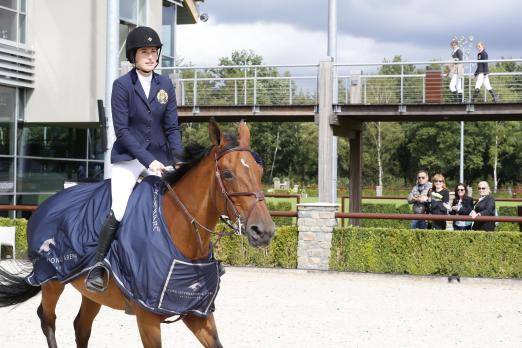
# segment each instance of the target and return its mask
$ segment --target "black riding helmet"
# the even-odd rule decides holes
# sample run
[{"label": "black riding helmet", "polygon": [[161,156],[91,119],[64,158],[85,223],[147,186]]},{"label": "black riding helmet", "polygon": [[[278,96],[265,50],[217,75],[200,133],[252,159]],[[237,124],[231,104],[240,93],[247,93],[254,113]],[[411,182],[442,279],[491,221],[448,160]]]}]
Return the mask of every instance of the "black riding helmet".
[{"label": "black riding helmet", "polygon": [[135,58],[137,49],[147,47],[158,47],[158,63],[159,61],[162,44],[158,34],[155,30],[149,27],[141,26],[132,30],[128,35],[126,41],[126,57],[131,64],[135,64]]}]

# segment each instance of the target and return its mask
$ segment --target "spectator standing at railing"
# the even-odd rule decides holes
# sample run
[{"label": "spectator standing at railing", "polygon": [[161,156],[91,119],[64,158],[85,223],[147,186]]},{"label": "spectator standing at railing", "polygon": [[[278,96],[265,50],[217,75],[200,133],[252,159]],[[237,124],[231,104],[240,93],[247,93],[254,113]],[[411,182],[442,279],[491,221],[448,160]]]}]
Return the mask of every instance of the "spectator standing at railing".
[{"label": "spectator standing at railing", "polygon": [[452,102],[457,103],[462,102],[463,89],[462,88],[463,85],[464,67],[462,63],[455,63],[463,60],[463,53],[459,46],[458,39],[453,39],[450,44],[452,48],[452,59],[456,62],[449,65],[449,71],[448,76],[451,80],[450,81],[449,88],[452,94]]},{"label": "spectator standing at railing", "polygon": [[[412,207],[414,214],[426,214],[428,209],[428,192],[432,186],[432,185],[428,180],[429,177],[427,171],[422,170],[417,173],[417,181],[415,186],[414,186],[407,199],[408,203],[413,205]],[[416,229],[427,229],[427,224],[425,220],[411,220],[411,228]]]},{"label": "spectator standing at railing", "polygon": [[[477,81],[476,80],[475,90],[473,95],[472,102],[474,102],[479,95],[483,83],[485,88],[491,94],[494,103],[498,102],[498,97],[492,87],[489,80],[489,68],[487,62],[480,62],[477,64],[477,68],[474,75]],[[485,46],[483,42],[478,42],[477,47],[478,52],[477,56],[477,60],[488,60],[488,55],[485,49]]]},{"label": "spectator standing at railing", "polygon": [[[495,200],[491,193],[489,185],[486,181],[481,181],[478,185],[479,198],[475,204],[470,214],[471,217],[474,218],[478,216],[495,216],[496,214]],[[473,230],[495,231],[495,222],[489,222],[473,221]]]},{"label": "spectator standing at railing", "polygon": [[[435,215],[447,215],[451,207],[449,204],[449,192],[445,185],[445,181],[444,177],[440,174],[435,174],[432,178],[432,188],[428,191],[429,210],[430,214]],[[446,221],[432,221],[432,229],[442,230],[446,230]]]},{"label": "spectator standing at railing", "polygon": [[[461,215],[468,216],[473,209],[473,201],[472,197],[468,196],[466,185],[460,182],[455,188],[455,197],[452,203],[450,214],[455,215]],[[471,230],[472,221],[454,221],[453,226],[454,230]]]}]

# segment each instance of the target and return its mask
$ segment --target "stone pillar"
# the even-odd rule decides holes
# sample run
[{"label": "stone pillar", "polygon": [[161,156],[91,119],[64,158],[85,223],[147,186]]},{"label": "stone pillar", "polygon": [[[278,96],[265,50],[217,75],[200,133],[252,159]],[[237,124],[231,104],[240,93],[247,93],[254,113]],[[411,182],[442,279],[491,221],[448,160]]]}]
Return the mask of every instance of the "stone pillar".
[{"label": "stone pillar", "polygon": [[297,205],[298,213],[298,228],[299,232],[298,241],[298,269],[328,270],[333,229],[337,222],[335,215],[339,205],[330,203],[308,203]]}]

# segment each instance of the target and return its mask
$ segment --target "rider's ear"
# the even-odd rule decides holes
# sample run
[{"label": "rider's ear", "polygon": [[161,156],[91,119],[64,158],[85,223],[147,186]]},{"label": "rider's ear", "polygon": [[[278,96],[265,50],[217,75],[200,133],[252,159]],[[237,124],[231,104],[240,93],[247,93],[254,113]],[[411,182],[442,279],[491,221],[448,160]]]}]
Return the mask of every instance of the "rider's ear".
[{"label": "rider's ear", "polygon": [[239,125],[238,135],[238,141],[240,146],[245,147],[249,147],[250,143],[250,131],[245,121],[243,120],[242,120]]},{"label": "rider's ear", "polygon": [[212,144],[214,145],[218,145],[222,144],[224,140],[223,138],[223,134],[217,123],[214,118],[211,118],[209,122],[208,128],[209,130],[209,136]]}]

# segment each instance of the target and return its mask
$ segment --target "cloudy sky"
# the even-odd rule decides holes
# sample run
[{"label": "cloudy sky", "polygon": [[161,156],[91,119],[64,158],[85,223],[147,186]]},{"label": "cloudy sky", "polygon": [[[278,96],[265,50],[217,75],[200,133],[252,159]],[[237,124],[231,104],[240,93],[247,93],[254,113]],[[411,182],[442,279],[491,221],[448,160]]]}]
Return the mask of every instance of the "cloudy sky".
[{"label": "cloudy sky", "polygon": [[[357,62],[380,62],[385,58],[401,55],[406,61],[422,61],[436,59],[448,59],[450,54],[449,40],[454,36],[473,35],[475,42],[482,39],[486,44],[490,59],[501,58],[522,58],[522,4],[520,0],[394,0],[338,0],[338,34],[337,39],[338,61],[342,63]],[[219,57],[229,56],[234,50],[251,49],[263,56],[265,64],[314,64],[327,56],[328,0],[204,0],[199,11],[208,13],[210,19],[204,24],[179,26],[177,53],[187,62],[199,65],[217,65]]]}]

